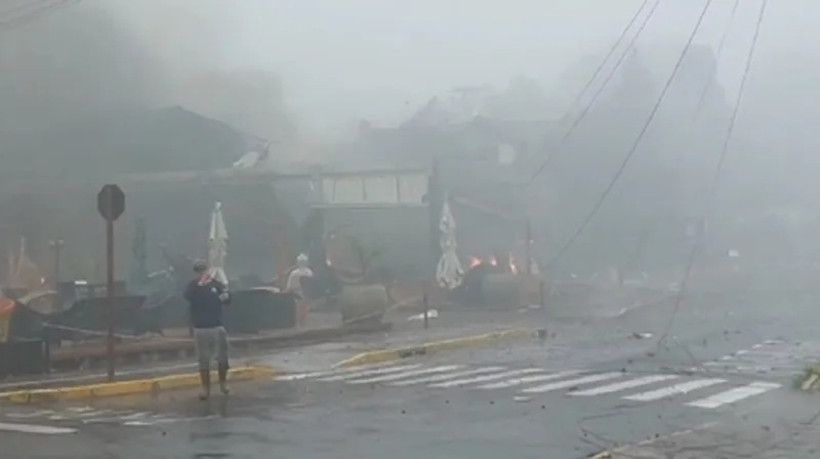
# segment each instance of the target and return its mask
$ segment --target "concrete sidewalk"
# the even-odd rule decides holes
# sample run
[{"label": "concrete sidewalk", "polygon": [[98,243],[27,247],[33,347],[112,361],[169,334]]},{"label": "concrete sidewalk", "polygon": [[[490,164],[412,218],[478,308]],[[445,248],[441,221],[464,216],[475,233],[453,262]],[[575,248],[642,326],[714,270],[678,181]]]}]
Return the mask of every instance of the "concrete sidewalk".
[{"label": "concrete sidewalk", "polygon": [[[423,321],[407,321],[414,312],[404,311],[394,311],[389,314],[392,326],[384,327],[382,331],[368,333],[334,334],[324,341],[318,336],[277,349],[260,345],[252,348],[243,347],[232,349],[232,366],[236,368],[268,369],[279,372],[297,372],[327,369],[352,356],[369,351],[420,345],[429,342],[437,342],[478,335],[532,325],[535,316],[539,315],[540,311],[512,312],[497,312],[467,310],[440,311],[438,317],[428,320],[428,329],[424,329]],[[86,387],[95,386],[98,393],[107,392],[99,386],[106,382],[105,372],[98,370],[79,370],[70,372],[19,378],[0,383],[0,392],[38,391],[74,389],[71,398],[90,391]],[[156,361],[129,365],[118,365],[116,383],[119,389],[127,382],[141,381],[131,385],[143,392],[157,389],[156,381],[165,381],[170,377],[183,378],[191,385],[195,385],[197,379],[192,376],[197,370],[192,358],[179,358],[164,364]],[[305,333],[309,335],[325,330],[320,328],[303,332],[288,332],[292,334]],[[243,377],[249,374],[264,375],[264,371],[245,371]],[[259,336],[257,340],[267,340],[267,336]]]},{"label": "concrete sidewalk", "polygon": [[356,355],[372,351],[391,350],[422,346],[426,343],[439,343],[443,341],[461,339],[468,340],[483,335],[521,329],[534,330],[542,327],[545,322],[542,310],[508,311],[490,311],[465,308],[450,308],[437,311],[437,317],[428,319],[428,328],[425,330],[423,321],[407,320],[419,312],[414,310],[394,310],[389,313],[387,318],[393,325],[388,332],[354,336],[348,339],[290,349],[262,356],[251,362],[272,366],[284,372],[304,372],[325,370]]},{"label": "concrete sidewalk", "polygon": [[[353,335],[366,335],[372,333],[382,333],[390,329],[391,323],[376,324],[368,323],[342,325],[338,314],[317,313],[312,315],[307,328],[263,331],[256,334],[230,334],[229,338],[232,348],[240,350],[253,351],[264,348],[301,346],[305,344],[349,339]],[[116,358],[119,366],[139,364],[157,365],[159,361],[171,361],[192,358],[194,351],[193,340],[187,336],[187,329],[182,333],[161,337],[141,337],[117,343],[115,347]],[[51,350],[51,369],[63,371],[82,370],[104,367],[107,361],[107,354],[104,340],[67,346]]]}]

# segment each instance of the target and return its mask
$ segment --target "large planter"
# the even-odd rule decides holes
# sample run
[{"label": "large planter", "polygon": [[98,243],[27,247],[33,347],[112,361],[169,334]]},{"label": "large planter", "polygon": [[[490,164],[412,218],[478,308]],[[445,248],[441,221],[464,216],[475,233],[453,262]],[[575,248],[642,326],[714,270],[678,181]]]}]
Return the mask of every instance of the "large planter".
[{"label": "large planter", "polygon": [[355,324],[377,322],[381,322],[389,304],[389,300],[386,288],[382,285],[345,285],[337,300],[342,316],[342,320],[344,324]]},{"label": "large planter", "polygon": [[539,292],[541,280],[537,276],[522,274],[498,273],[494,273],[485,275],[481,285],[481,296],[485,305],[490,308],[519,308],[528,306],[532,304],[537,304],[541,301]]},{"label": "large planter", "polygon": [[48,363],[46,357],[45,347],[42,339],[17,339],[6,342],[0,343],[0,378],[4,378],[10,375],[32,374],[43,373],[47,369]]},{"label": "large planter", "polygon": [[254,288],[256,289],[231,291],[231,303],[225,307],[224,317],[225,325],[229,332],[242,333],[257,333],[262,330],[285,329],[294,327],[296,319],[294,298],[291,294],[281,293],[269,288]]}]

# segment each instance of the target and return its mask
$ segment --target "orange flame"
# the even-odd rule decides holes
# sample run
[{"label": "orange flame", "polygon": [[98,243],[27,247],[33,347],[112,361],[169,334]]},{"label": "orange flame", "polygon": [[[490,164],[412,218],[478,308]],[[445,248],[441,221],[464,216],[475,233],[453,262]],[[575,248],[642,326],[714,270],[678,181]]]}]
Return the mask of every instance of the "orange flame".
[{"label": "orange flame", "polygon": [[490,260],[490,264],[493,266],[497,266],[498,265],[498,261],[496,257],[494,256],[492,256]]},{"label": "orange flame", "polygon": [[470,268],[474,268],[482,264],[482,260],[480,258],[473,256],[471,256],[469,262],[469,266]]}]

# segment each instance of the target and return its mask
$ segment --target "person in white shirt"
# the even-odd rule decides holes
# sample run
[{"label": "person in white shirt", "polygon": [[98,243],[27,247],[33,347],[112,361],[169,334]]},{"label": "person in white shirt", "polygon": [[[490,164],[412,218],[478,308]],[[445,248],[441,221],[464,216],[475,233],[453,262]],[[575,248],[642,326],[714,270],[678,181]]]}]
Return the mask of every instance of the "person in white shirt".
[{"label": "person in white shirt", "polygon": [[291,293],[295,296],[296,304],[296,320],[298,328],[304,327],[307,315],[307,301],[305,297],[301,282],[302,278],[313,278],[313,273],[309,266],[309,259],[303,252],[296,257],[296,267],[290,273],[287,279],[285,291]]}]

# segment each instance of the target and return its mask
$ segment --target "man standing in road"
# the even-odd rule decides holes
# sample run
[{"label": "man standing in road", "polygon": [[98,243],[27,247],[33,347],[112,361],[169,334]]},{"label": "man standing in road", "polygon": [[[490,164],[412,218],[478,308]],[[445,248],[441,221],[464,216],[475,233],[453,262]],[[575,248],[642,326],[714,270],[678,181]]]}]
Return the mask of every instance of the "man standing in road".
[{"label": "man standing in road", "polygon": [[207,400],[210,395],[210,362],[216,358],[220,391],[224,394],[228,393],[226,382],[228,367],[228,346],[227,333],[222,323],[223,306],[228,303],[229,296],[226,287],[215,278],[204,261],[199,260],[194,263],[193,269],[197,277],[187,285],[184,296],[190,305],[190,316],[194,331],[194,337],[199,366],[199,370],[202,389],[199,400]]}]

